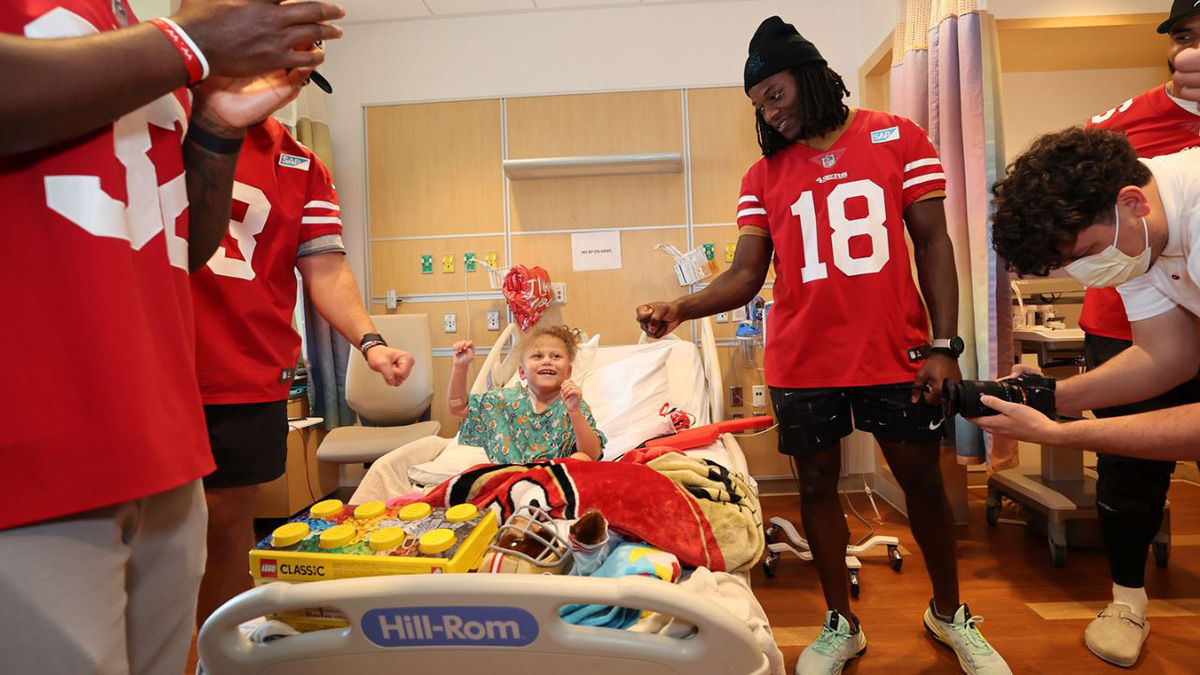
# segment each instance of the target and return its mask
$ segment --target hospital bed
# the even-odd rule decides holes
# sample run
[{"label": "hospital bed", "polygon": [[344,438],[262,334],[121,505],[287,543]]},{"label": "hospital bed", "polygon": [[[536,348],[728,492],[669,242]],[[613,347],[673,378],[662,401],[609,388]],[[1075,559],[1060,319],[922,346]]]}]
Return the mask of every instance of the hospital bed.
[{"label": "hospital bed", "polygon": [[[290,585],[278,583],[256,588],[228,602],[203,625],[197,647],[206,672],[214,675],[369,673],[538,673],[548,668],[565,668],[574,675],[607,673],[717,675],[769,674],[776,658],[769,659],[762,634],[753,635],[747,623],[711,600],[673,584],[639,577],[610,578],[501,574],[444,574],[347,579]],[[694,415],[697,426],[725,419],[720,363],[711,323],[698,320],[698,343],[673,338],[630,345],[604,346],[594,338],[581,345],[576,375],[603,431],[602,417],[615,409],[605,395],[604,377],[623,377],[622,369],[629,367],[630,386],[607,388],[625,403],[646,404],[644,393],[666,390],[667,402]],[[631,607],[669,615],[696,628],[687,638],[568,624],[559,618],[559,608],[572,602]],[[243,622],[272,613],[309,607],[333,607],[347,615],[351,626],[297,635],[262,644],[250,642],[238,628]],[[452,439],[428,437],[397,449],[379,461],[406,476],[461,472],[479,460]],[[472,386],[472,394],[515,383],[517,327],[509,324],[489,351]],[[733,436],[725,433],[712,445],[687,451],[743,474],[753,488],[743,452]],[[632,443],[627,434],[650,433],[651,419],[640,432],[629,432],[627,423],[606,431],[611,442]]]}]

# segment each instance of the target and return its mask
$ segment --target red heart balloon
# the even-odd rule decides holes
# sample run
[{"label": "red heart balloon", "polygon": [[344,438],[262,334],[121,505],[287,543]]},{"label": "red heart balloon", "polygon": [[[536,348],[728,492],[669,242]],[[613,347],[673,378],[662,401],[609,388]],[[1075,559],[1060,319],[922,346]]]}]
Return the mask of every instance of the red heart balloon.
[{"label": "red heart balloon", "polygon": [[511,268],[505,277],[502,286],[503,293],[519,327],[524,331],[536,324],[553,300],[553,293],[547,271],[536,266],[531,269],[519,264]]}]

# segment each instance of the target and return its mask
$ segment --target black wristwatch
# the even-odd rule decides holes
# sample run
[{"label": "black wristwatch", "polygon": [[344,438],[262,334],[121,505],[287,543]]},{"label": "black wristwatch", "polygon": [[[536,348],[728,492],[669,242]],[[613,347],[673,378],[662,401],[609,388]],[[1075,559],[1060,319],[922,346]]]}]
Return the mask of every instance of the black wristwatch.
[{"label": "black wristwatch", "polygon": [[930,350],[931,353],[940,353],[955,359],[959,358],[965,349],[964,341],[958,335],[948,339],[937,339],[933,340]]},{"label": "black wristwatch", "polygon": [[376,346],[387,346],[386,342],[380,334],[376,333],[367,333],[361,337],[359,348],[364,357],[366,356],[369,349]]}]

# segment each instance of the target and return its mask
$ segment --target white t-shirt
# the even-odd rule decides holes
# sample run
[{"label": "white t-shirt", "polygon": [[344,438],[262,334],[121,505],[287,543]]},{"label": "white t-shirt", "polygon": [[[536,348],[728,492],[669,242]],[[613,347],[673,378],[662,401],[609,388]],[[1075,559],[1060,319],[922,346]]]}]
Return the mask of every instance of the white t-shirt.
[{"label": "white t-shirt", "polygon": [[1153,174],[1163,206],[1168,227],[1168,240],[1162,252],[1145,274],[1118,287],[1131,323],[1152,318],[1179,306],[1200,317],[1200,235],[1200,148],[1141,160]]}]

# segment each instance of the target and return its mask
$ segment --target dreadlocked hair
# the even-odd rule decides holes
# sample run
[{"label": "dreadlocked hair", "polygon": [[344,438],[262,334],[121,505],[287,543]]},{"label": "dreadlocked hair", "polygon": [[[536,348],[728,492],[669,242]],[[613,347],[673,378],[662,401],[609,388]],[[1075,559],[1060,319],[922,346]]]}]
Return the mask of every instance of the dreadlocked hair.
[{"label": "dreadlocked hair", "polygon": [[520,349],[522,355],[537,340],[544,336],[549,336],[562,342],[567,352],[568,362],[573,363],[577,353],[580,336],[578,331],[565,325],[552,325],[554,326],[541,327],[529,334],[521,344]]},{"label": "dreadlocked hair", "polygon": [[[826,65],[817,64],[790,69],[796,83],[800,125],[798,139],[815,138],[834,131],[846,121],[849,115],[849,107],[842,101],[850,93],[841,76]],[[760,112],[756,112],[756,118],[758,143],[765,157],[769,157],[793,143],[764,121]]]}]

